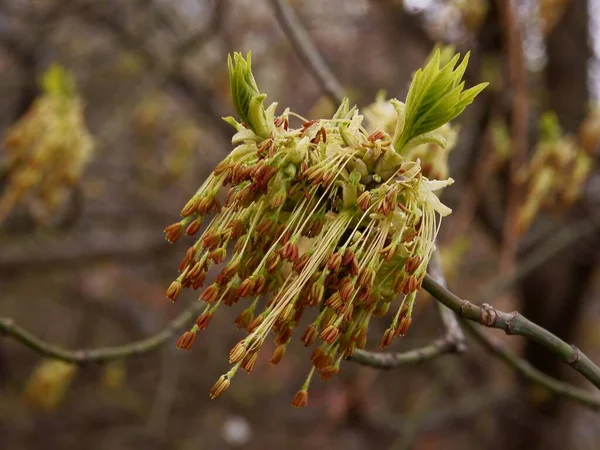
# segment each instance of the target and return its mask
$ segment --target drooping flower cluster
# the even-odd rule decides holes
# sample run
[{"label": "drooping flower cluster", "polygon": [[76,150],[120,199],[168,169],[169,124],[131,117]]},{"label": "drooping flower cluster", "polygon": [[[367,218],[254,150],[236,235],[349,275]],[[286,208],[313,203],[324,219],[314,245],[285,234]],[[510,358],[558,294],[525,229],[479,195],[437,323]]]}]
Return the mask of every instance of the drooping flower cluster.
[{"label": "drooping flower cluster", "polygon": [[[198,332],[207,327],[218,308],[241,303],[241,310],[234,323],[249,333],[228,354],[232,369],[219,379],[209,394],[214,398],[224,391],[239,368],[251,372],[263,343],[272,331],[277,345],[270,362],[279,363],[295,331],[306,347],[315,346],[311,356],[312,368],[305,383],[292,402],[296,407],[306,405],[308,384],[316,371],[324,381],[338,373],[340,361],[366,345],[367,329],[372,319],[390,314],[389,325],[379,344],[386,348],[394,337],[405,334],[410,325],[412,308],[430,259],[441,217],[451,212],[433,192],[452,183],[452,179],[432,182],[422,175],[420,163],[404,158],[411,148],[429,141],[440,142],[434,131],[458,115],[485,85],[464,91],[461,79],[467,59],[457,67],[458,56],[441,68],[438,54],[414,77],[406,105],[392,99],[398,114],[394,134],[379,130],[369,133],[362,127],[363,116],[345,100],[331,119],[302,121],[297,129],[290,124],[299,117],[288,110],[277,116],[275,103],[264,109],[265,95],[259,91],[250,69],[250,60],[236,54],[229,61],[232,98],[242,123],[226,118],[237,130],[232,140],[235,148],[217,167],[182,210],[183,219],[166,228],[167,239],[173,243],[184,234],[195,236],[205,224],[204,231],[181,261],[179,277],[170,285],[166,296],[175,302],[183,288],[203,288],[210,266],[221,266],[215,281],[206,286],[199,297],[207,305],[193,327],[179,338],[178,348],[191,348]],[[315,310],[309,327],[296,331],[302,316],[309,309]],[[227,190],[223,203],[219,193]]]},{"label": "drooping flower cluster", "polygon": [[0,170],[7,178],[7,185],[0,197],[0,224],[5,219],[18,201],[26,200],[33,214],[40,220],[45,222],[49,221],[53,212],[63,204],[73,186],[79,178],[91,155],[93,142],[84,122],[82,101],[76,91],[75,83],[71,75],[59,65],[53,65],[44,74],[41,85],[43,92],[23,117],[9,129],[2,145],[2,154],[0,154]]},{"label": "drooping flower cluster", "polygon": [[525,199],[519,210],[518,223],[518,231],[522,233],[528,230],[539,211],[560,211],[573,203],[579,196],[592,168],[593,160],[577,143],[573,136],[563,135],[555,113],[547,112],[540,118],[540,133],[539,140],[532,158],[528,165],[520,172],[520,180],[526,187],[527,191]]}]

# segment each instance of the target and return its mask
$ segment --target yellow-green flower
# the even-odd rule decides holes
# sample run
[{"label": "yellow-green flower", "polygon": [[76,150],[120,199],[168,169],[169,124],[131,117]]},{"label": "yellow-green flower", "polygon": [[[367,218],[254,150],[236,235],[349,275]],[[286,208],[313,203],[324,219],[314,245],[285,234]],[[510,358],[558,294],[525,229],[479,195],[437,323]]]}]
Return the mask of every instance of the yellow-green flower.
[{"label": "yellow-green flower", "polygon": [[[243,305],[235,323],[249,334],[231,350],[229,357],[232,367],[211,390],[211,398],[226,390],[238,368],[251,371],[264,341],[273,333],[277,347],[270,362],[280,362],[304,312],[314,311],[311,324],[299,336],[306,347],[315,346],[311,356],[313,367],[306,382],[292,404],[298,406],[306,405],[308,385],[315,372],[325,380],[338,373],[340,361],[366,345],[366,333],[370,321],[391,311],[390,325],[380,343],[383,348],[396,336],[405,334],[411,322],[412,308],[433,251],[441,217],[451,213],[433,192],[452,183],[451,179],[431,181],[423,175],[420,164],[403,156],[387,130],[366,131],[359,110],[344,100],[332,118],[308,121],[301,119],[297,128],[291,125],[298,116],[287,110],[276,117],[274,104],[264,109],[263,98],[251,75],[249,62],[235,53],[230,69],[233,101],[244,123],[227,118],[237,131],[232,140],[235,148],[218,166],[182,210],[183,219],[166,228],[167,239],[174,242],[184,234],[196,235],[203,221],[208,221],[205,231],[188,250],[180,265],[180,275],[167,290],[167,297],[175,302],[183,288],[202,288],[210,266],[223,264],[215,282],[204,289],[199,298],[208,304],[194,326],[180,340],[179,348],[189,348],[194,340],[192,335],[207,327],[211,317],[222,306]],[[398,115],[395,131],[401,121],[409,124],[411,140],[422,138],[416,131],[431,132],[419,119],[419,114],[430,118],[429,110],[422,104],[411,125]],[[431,105],[440,117],[455,117],[456,105],[446,114],[439,106]],[[426,100],[431,94],[422,86],[416,88]],[[428,118],[438,129],[443,123]],[[224,202],[219,201],[221,191],[226,191]]]},{"label": "yellow-green flower", "polygon": [[520,181],[526,186],[526,196],[519,209],[518,224],[518,230],[521,234],[528,230],[540,211],[553,211],[562,210],[577,200],[590,173],[593,165],[593,160],[577,143],[573,136],[563,135],[558,119],[553,112],[545,112],[540,119],[539,128],[539,139],[530,162],[520,171]]},{"label": "yellow-green flower", "polygon": [[2,145],[4,159],[0,157],[0,170],[6,173],[8,185],[0,197],[0,223],[4,220],[18,201],[25,200],[32,211],[41,221],[49,221],[53,212],[63,204],[73,186],[79,179],[92,154],[93,140],[85,125],[83,115],[83,103],[76,90],[74,79],[62,66],[52,65],[41,79],[42,94],[33,104],[24,116],[8,130]]}]

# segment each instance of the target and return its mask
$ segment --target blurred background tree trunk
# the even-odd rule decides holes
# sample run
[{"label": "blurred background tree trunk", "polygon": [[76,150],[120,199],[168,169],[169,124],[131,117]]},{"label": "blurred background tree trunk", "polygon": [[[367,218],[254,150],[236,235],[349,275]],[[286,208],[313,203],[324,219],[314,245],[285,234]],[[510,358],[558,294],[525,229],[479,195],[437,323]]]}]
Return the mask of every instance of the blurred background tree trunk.
[{"label": "blurred background tree trunk", "polygon": [[[578,327],[586,301],[586,295],[597,261],[597,244],[589,239],[585,239],[557,254],[523,280],[519,287],[521,310],[524,315],[569,342],[578,341],[577,336]],[[547,107],[556,112],[565,133],[576,133],[587,112],[590,95],[588,80],[588,63],[591,53],[588,32],[588,6],[586,1],[571,1],[562,18],[547,38],[547,49],[548,61],[546,69]],[[518,432],[505,433],[510,443],[505,447],[526,450],[542,449],[546,450],[570,448],[569,416],[564,399],[536,399],[530,385],[522,383],[519,400],[522,410],[515,414],[511,413],[511,429]],[[528,340],[524,349],[524,356],[537,368],[551,376],[562,379],[571,375],[568,368],[552,354],[534,342]],[[566,227],[585,216],[586,211],[574,209],[561,224]]]}]

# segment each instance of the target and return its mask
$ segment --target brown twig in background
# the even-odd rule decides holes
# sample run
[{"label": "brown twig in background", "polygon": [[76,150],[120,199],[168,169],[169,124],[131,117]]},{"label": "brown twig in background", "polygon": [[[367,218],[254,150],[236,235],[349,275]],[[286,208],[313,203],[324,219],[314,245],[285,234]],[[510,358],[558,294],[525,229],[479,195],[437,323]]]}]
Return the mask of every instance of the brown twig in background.
[{"label": "brown twig in background", "polygon": [[527,80],[527,72],[525,64],[521,33],[516,15],[511,5],[511,1],[505,0],[498,0],[497,3],[505,32],[504,39],[512,98],[511,137],[511,149],[510,173],[507,191],[506,213],[503,230],[503,246],[500,261],[501,270],[510,269],[514,263],[517,250],[519,234],[517,228],[518,213],[521,195],[521,189],[518,177],[519,172],[526,160],[527,146],[529,107]]},{"label": "brown twig in background", "polygon": [[468,332],[489,351],[498,357],[519,374],[528,380],[545,388],[550,392],[588,407],[594,410],[600,410],[600,397],[586,390],[575,387],[547,375],[537,369],[528,362],[506,348],[499,343],[488,336],[475,324],[464,320],[463,324]]},{"label": "brown twig in background", "polygon": [[568,247],[598,231],[600,227],[599,219],[595,217],[582,220],[573,225],[559,230],[549,239],[540,244],[520,262],[512,274],[500,277],[491,283],[484,293],[478,297],[482,303],[491,301],[499,294],[515,285],[524,277],[542,265],[552,257]]},{"label": "brown twig in background", "polygon": [[294,11],[286,0],[272,0],[271,2],[276,12],[278,20],[286,35],[292,44],[298,55],[312,74],[323,90],[331,99],[336,105],[341,103],[344,97],[343,88],[313,44],[306,31],[298,19]]},{"label": "brown twig in background", "polygon": [[[466,351],[466,344],[465,337],[457,318],[456,314],[438,301],[438,306],[441,319],[445,329],[445,334],[444,339],[448,341],[454,346],[453,351],[460,353]],[[435,251],[428,266],[428,271],[432,277],[436,280],[443,286],[447,288],[446,280],[443,271],[441,259],[438,251]]]},{"label": "brown twig in background", "polygon": [[356,350],[352,360],[360,364],[380,369],[390,369],[398,367],[402,365],[418,363],[424,362],[438,357],[442,355],[450,353],[451,349],[454,347],[452,343],[445,339],[441,338],[426,346],[404,352],[375,352],[360,350]]}]

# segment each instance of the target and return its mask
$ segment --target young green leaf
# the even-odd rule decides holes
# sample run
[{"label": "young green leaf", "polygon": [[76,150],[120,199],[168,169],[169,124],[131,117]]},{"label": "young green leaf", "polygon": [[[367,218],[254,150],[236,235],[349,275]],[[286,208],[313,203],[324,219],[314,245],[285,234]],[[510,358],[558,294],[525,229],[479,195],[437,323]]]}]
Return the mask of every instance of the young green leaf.
[{"label": "young green leaf", "polygon": [[424,68],[417,70],[413,78],[406,100],[404,122],[401,127],[397,127],[393,140],[395,149],[401,154],[405,153],[404,147],[410,140],[422,134],[430,132],[450,121],[459,115],[489,83],[482,83],[464,91],[464,81],[462,81],[469,59],[469,52],[463,59],[457,67],[460,55],[456,54],[449,62],[440,67],[441,54],[438,48]]},{"label": "young green leaf", "polygon": [[267,122],[267,115],[263,104],[267,94],[261,94],[251,70],[251,52],[248,53],[245,60],[241,53],[235,52],[233,56],[228,55],[228,65],[230,81],[230,88],[233,102],[237,113],[243,122],[256,134],[264,138],[268,137],[273,126]]}]

